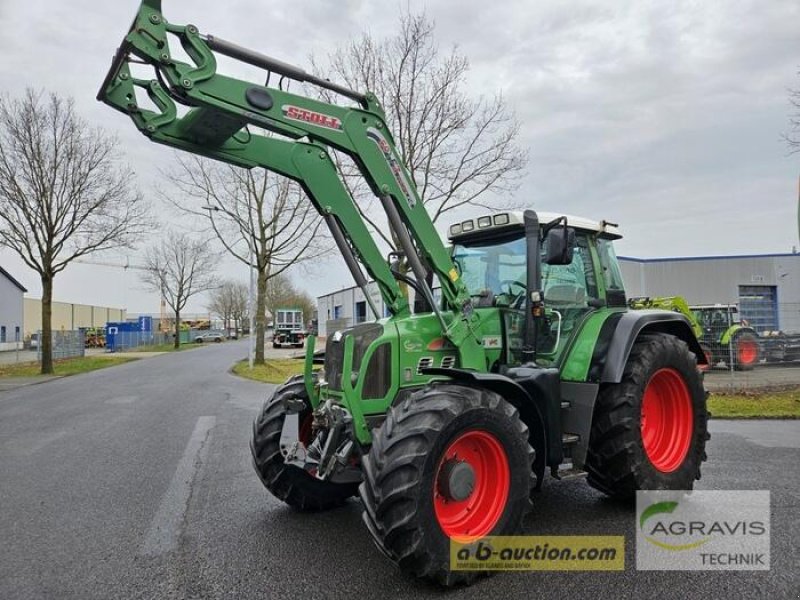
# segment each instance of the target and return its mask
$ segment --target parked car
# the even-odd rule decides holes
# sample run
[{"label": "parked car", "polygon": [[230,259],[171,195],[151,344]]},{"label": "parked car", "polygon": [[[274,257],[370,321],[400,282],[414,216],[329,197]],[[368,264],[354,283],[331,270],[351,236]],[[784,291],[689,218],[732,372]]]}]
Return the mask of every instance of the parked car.
[{"label": "parked car", "polygon": [[29,348],[32,350],[37,350],[39,347],[39,334],[37,333],[33,333],[30,337],[29,344]]},{"label": "parked car", "polygon": [[208,332],[195,336],[194,341],[196,343],[205,343],[210,342],[221,343],[225,338],[224,333],[214,332]]}]

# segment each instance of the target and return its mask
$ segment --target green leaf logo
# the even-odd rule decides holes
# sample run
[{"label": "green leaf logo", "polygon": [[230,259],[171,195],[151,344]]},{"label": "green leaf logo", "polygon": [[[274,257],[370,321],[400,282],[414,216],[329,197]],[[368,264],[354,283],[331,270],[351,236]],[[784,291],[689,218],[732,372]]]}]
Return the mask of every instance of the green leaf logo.
[{"label": "green leaf logo", "polygon": [[[644,525],[647,520],[656,515],[661,514],[672,514],[678,506],[679,503],[675,501],[666,501],[653,504],[643,511],[640,517],[640,528],[644,533]],[[645,535],[645,539],[650,543],[665,550],[676,551],[681,551],[696,548],[706,543],[710,539],[709,537],[693,542],[685,544],[670,544]]]}]

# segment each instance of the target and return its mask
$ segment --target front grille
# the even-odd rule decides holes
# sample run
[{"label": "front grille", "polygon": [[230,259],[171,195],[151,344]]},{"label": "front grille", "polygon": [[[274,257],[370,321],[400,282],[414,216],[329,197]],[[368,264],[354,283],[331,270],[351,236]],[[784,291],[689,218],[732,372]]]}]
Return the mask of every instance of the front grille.
[{"label": "front grille", "polygon": [[342,390],[342,383],[345,342],[348,336],[353,336],[353,355],[352,368],[354,373],[361,370],[363,358],[368,348],[383,332],[383,326],[376,323],[366,323],[341,332],[336,332],[327,338],[325,354],[325,374],[330,390]]},{"label": "front grille", "polygon": [[363,392],[363,398],[368,399],[380,399],[385,397],[391,387],[392,365],[391,343],[385,341],[375,349],[367,366],[364,379]]},{"label": "front grille", "polygon": [[341,390],[341,380],[344,356],[344,336],[337,332],[333,335],[329,336],[326,343],[324,369],[326,379],[330,389],[337,390]]}]

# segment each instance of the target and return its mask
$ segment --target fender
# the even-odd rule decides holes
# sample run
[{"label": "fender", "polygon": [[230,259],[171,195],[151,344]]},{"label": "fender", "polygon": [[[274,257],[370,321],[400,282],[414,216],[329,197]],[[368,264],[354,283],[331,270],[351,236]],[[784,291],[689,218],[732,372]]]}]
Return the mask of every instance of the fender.
[{"label": "fender", "polygon": [[479,372],[455,368],[429,368],[422,371],[426,375],[444,376],[463,384],[488,389],[497,393],[517,408],[524,423],[528,426],[530,433],[530,441],[535,450],[534,471],[537,479],[536,490],[540,489],[543,482],[547,460],[547,441],[545,421],[537,405],[525,389],[510,378],[500,374]]},{"label": "fender", "polygon": [[[601,355],[595,354],[592,359],[592,365],[590,372],[601,373],[600,383],[617,383],[621,381],[626,363],[637,337],[644,332],[657,332],[671,334],[686,342],[690,349],[697,357],[698,364],[708,364],[705,355],[686,317],[676,312],[659,310],[636,310],[622,313],[616,321],[616,325],[601,332],[601,337],[610,336],[606,338],[607,351]],[[602,344],[599,338],[597,344]]]},{"label": "fender", "polygon": [[720,345],[725,345],[729,344],[732,339],[739,333],[750,333],[757,337],[758,335],[756,331],[752,327],[746,326],[739,324],[735,324],[730,327],[725,331],[720,340]]}]

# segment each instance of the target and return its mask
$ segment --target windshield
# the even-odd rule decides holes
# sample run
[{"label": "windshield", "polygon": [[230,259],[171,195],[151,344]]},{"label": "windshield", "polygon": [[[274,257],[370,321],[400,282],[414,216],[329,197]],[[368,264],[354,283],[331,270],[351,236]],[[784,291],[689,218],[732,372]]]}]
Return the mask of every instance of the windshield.
[{"label": "windshield", "polygon": [[713,329],[720,328],[726,328],[733,324],[740,324],[740,319],[737,307],[732,307],[722,306],[724,307],[704,308],[700,308],[692,309],[694,316],[704,327]]},{"label": "windshield", "polygon": [[[510,306],[518,302],[520,298],[524,299],[526,288],[526,243],[523,235],[514,239],[496,240],[481,242],[472,242],[468,245],[456,244],[453,249],[453,259],[460,274],[471,295],[485,300],[486,306],[497,305]],[[482,300],[479,305],[485,304]]]}]

